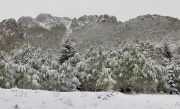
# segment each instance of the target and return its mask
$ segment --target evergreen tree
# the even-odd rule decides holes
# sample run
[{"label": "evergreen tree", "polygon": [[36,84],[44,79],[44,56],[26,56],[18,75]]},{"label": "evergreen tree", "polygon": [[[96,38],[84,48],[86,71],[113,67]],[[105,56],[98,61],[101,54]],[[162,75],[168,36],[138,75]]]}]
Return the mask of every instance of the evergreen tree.
[{"label": "evergreen tree", "polygon": [[167,43],[165,43],[162,50],[162,53],[164,56],[165,57],[170,60],[171,60],[171,59],[173,56],[170,50],[170,48],[169,48]]},{"label": "evergreen tree", "polygon": [[79,74],[78,76],[81,83],[82,83],[81,86],[81,90],[88,91],[95,91],[100,90],[98,86],[97,85],[97,81],[99,77],[103,70],[103,64],[105,61],[105,56],[102,52],[101,50],[97,51],[96,50],[92,48],[88,53],[85,58],[85,60],[84,60],[77,65],[78,68],[75,68],[78,70]]},{"label": "evergreen tree", "polygon": [[61,55],[59,60],[60,64],[62,64],[69,59],[69,58],[74,57],[74,56],[76,52],[75,50],[71,45],[69,40],[65,41],[65,43],[63,45],[63,49],[61,51]]},{"label": "evergreen tree", "polygon": [[180,58],[179,56],[175,56],[171,59],[173,60],[169,63],[168,64],[166,67],[167,75],[166,80],[169,87],[169,93],[172,94],[179,94],[180,88],[180,66],[179,61],[180,63]]},{"label": "evergreen tree", "polygon": [[6,62],[8,62],[7,59],[7,58],[4,52],[1,51],[0,54],[0,87],[5,88],[12,88],[14,84],[13,78],[13,74],[11,70],[10,69],[10,65]]},{"label": "evergreen tree", "polygon": [[122,52],[120,57],[118,61],[118,65],[117,67],[113,67],[115,68],[114,73],[116,75],[117,85],[120,85],[116,87],[119,89],[119,88],[123,91],[131,91],[133,86],[133,90],[136,92],[143,92],[147,93],[154,92],[158,91],[158,84],[166,82],[165,81],[163,76],[164,68],[160,64],[151,58],[150,57],[146,57],[146,51],[141,49],[141,47],[137,42],[136,44],[132,44],[128,46],[126,46],[120,51]]},{"label": "evergreen tree", "polygon": [[76,76],[74,68],[71,64],[70,61],[68,61],[64,62],[59,68],[60,76],[60,90],[63,91],[72,91],[77,89],[77,88],[80,84],[80,83]]},{"label": "evergreen tree", "polygon": [[97,85],[100,89],[101,90],[114,90],[114,87],[116,84],[115,76],[114,71],[114,67],[117,66],[117,54],[116,52],[112,50],[113,51],[111,51],[107,53],[102,53],[103,57],[105,57],[105,58],[102,64],[102,72],[99,73],[99,77],[97,81]]}]

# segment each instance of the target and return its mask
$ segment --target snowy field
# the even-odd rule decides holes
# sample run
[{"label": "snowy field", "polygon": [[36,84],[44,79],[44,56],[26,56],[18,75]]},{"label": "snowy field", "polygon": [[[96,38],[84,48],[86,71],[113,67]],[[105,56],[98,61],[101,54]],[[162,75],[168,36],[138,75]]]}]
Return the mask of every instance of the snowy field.
[{"label": "snowy field", "polygon": [[36,90],[14,89],[0,89],[0,109],[180,109],[180,96],[176,95],[147,95],[143,94],[137,95],[128,95],[117,92],[56,92],[44,91]]}]

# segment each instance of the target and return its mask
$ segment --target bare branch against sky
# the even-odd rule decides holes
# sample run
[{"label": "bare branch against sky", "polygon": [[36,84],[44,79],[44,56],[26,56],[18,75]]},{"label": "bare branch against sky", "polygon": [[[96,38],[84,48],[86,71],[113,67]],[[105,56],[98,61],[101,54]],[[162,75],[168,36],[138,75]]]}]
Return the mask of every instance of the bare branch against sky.
[{"label": "bare branch against sky", "polygon": [[75,17],[79,17],[86,14],[87,15],[92,15],[96,14],[98,15],[103,14],[107,14],[117,16],[118,20],[125,21],[131,18],[133,18],[140,15],[149,14],[158,14],[167,16],[171,16],[175,17],[180,18],[180,11],[179,13],[180,7],[180,0],[0,0],[0,20],[6,19],[9,18],[13,18],[17,19],[22,16],[30,16],[34,17],[40,13],[49,13],[53,15],[54,16],[64,17],[68,17],[72,18]]}]

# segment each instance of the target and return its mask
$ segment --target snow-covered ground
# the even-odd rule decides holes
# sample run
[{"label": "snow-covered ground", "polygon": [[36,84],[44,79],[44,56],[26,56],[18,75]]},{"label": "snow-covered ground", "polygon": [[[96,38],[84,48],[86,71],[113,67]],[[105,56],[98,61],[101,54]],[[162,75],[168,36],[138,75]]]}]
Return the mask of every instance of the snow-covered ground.
[{"label": "snow-covered ground", "polygon": [[128,95],[117,92],[55,92],[36,90],[14,89],[0,89],[0,109],[180,109],[180,96],[176,95],[147,95],[143,94],[137,95]]}]

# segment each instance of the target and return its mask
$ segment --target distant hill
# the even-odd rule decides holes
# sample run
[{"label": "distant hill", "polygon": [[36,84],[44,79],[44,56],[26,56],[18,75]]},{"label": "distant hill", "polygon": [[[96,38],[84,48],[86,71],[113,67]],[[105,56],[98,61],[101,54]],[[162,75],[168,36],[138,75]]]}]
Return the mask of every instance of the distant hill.
[{"label": "distant hill", "polygon": [[114,23],[104,22],[93,24],[86,26],[84,26],[78,29],[74,29],[70,35],[69,38],[74,42],[76,47],[81,51],[86,49],[86,48],[94,45],[98,45],[107,49],[116,48],[127,43],[129,43],[135,40],[150,41],[156,44],[163,43],[166,41],[174,42],[172,43],[176,44],[179,42],[180,38],[180,20],[176,19],[177,18],[168,17],[157,15],[143,15],[145,16],[140,16],[138,17],[122,23]]},{"label": "distant hill", "polygon": [[56,49],[60,49],[63,41],[67,39],[70,39],[76,49],[80,52],[84,52],[92,46],[97,46],[102,47],[106,49],[115,49],[124,44],[130,43],[136,40],[141,40],[150,41],[156,44],[160,44],[166,42],[171,42],[176,45],[179,43],[180,37],[179,38],[180,32],[180,20],[172,17],[156,15],[147,15],[139,16],[128,21],[124,22],[118,21],[115,16],[111,16],[106,14],[98,16],[99,15],[85,15],[78,18],[71,19],[67,17],[59,17],[53,16],[49,14],[39,14],[35,19],[29,16],[25,16],[21,17],[16,21],[12,19],[3,20],[0,24],[0,37],[1,45],[0,49],[5,50],[10,50],[16,46],[20,46],[21,44],[28,43],[33,46],[37,47],[41,46],[42,47]]}]

